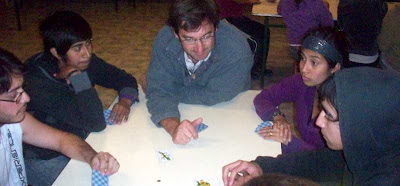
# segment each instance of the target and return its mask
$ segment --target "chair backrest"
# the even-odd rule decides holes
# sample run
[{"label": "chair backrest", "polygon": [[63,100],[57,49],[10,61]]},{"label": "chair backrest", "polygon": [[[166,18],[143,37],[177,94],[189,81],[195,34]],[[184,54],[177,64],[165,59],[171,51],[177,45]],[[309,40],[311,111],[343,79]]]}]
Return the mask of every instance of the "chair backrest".
[{"label": "chair backrest", "polygon": [[229,22],[225,19],[221,20],[226,23],[227,24],[228,24],[237,29],[237,31],[239,31],[243,36],[244,37],[245,37],[248,42],[250,47],[253,54],[253,59],[255,55],[255,52],[259,46],[259,45],[256,40],[246,33],[239,29],[234,25]]}]

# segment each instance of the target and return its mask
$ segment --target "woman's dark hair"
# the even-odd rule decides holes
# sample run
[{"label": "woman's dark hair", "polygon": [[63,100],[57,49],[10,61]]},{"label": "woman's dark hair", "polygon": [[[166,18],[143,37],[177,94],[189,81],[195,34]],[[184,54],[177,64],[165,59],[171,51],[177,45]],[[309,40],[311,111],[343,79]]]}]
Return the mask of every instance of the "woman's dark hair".
[{"label": "woman's dark hair", "polygon": [[191,31],[196,29],[200,27],[203,21],[207,21],[212,24],[217,28],[219,21],[219,17],[218,8],[214,0],[176,0],[171,6],[169,10],[169,17],[167,23],[170,27],[172,27],[175,33],[178,34],[180,29],[184,29],[186,31]]},{"label": "woman's dark hair", "polygon": [[[331,46],[335,48],[340,54],[343,60],[344,61],[340,62],[342,66],[348,64],[349,62],[348,58],[349,54],[349,47],[350,42],[348,38],[346,33],[335,28],[331,27],[319,27],[311,30],[304,35],[303,40],[310,36],[313,36],[317,38],[321,39],[325,41]],[[339,61],[333,61],[328,58],[324,56],[326,59],[330,68],[334,68],[338,62]]]},{"label": "woman's dark hair", "polygon": [[325,100],[329,101],[332,106],[338,111],[338,105],[336,97],[336,86],[334,78],[335,75],[332,75],[319,86],[317,90],[318,94],[319,101],[320,103],[324,100]]},{"label": "woman's dark hair", "polygon": [[61,57],[65,57],[67,52],[73,44],[81,41],[85,41],[92,38],[92,31],[90,26],[87,21],[78,14],[74,12],[70,11],[59,11],[48,17],[40,24],[39,28],[40,32],[43,42],[45,52],[50,52],[50,48],[55,48],[57,52]]},{"label": "woman's dark hair", "polygon": [[4,49],[0,48],[0,94],[7,92],[10,88],[12,84],[12,76],[22,76],[25,71],[24,65],[22,63],[15,55],[11,53]]}]

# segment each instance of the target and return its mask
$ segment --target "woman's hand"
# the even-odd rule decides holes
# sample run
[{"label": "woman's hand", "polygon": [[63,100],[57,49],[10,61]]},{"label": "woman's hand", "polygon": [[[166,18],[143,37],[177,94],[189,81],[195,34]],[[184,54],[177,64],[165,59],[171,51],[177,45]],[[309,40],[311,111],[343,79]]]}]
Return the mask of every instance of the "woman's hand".
[{"label": "woman's hand", "polygon": [[288,123],[284,117],[280,115],[274,117],[273,126],[271,127],[265,127],[259,130],[258,134],[265,139],[268,139],[277,141],[282,143],[286,145],[290,142],[292,138],[291,129],[290,125]]}]

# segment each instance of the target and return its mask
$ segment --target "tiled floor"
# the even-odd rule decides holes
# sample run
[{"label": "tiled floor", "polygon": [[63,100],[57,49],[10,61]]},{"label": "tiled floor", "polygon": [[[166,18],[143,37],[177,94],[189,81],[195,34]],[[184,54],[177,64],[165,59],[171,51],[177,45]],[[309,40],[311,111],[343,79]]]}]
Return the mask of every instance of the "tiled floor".
[{"label": "tiled floor", "polygon": [[[137,77],[146,70],[150,60],[152,42],[158,31],[165,24],[167,17],[167,12],[169,5],[168,0],[144,0],[138,1],[135,8],[126,1],[119,1],[119,12],[115,11],[113,0],[102,0],[98,1],[94,0],[25,0],[21,12],[22,31],[16,31],[16,27],[15,14],[12,7],[6,5],[5,2],[0,0],[0,47],[4,48],[14,53],[23,61],[32,55],[42,50],[42,46],[38,30],[38,25],[42,19],[56,10],[72,10],[82,15],[90,24],[93,30],[94,52],[100,57]],[[288,49],[286,37],[286,29],[282,28],[271,28],[271,34],[270,49],[268,59],[267,67],[273,71],[273,75],[265,77],[267,87],[283,78],[291,75],[292,67],[292,61],[288,54]],[[100,87],[96,87],[105,108],[109,106],[116,95],[116,91],[104,89]],[[293,111],[291,104],[285,104],[282,108],[287,116],[291,116]],[[255,80],[252,83],[252,89],[259,89],[259,81]],[[252,17],[262,23],[263,17]],[[283,23],[281,19],[270,20],[273,22]]]}]

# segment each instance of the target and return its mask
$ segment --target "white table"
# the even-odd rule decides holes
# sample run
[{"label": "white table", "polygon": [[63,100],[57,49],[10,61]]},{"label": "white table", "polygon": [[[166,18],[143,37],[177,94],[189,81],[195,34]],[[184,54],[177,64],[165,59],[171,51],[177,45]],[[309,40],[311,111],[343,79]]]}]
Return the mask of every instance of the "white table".
[{"label": "white table", "polygon": [[[203,179],[213,186],[223,185],[222,178],[222,166],[239,159],[246,160],[254,160],[258,155],[276,156],[281,153],[280,143],[262,139],[254,131],[261,120],[254,111],[253,99],[260,91],[248,91],[239,95],[231,101],[211,106],[192,105],[180,104],[179,108],[183,118],[191,120],[201,116],[209,127],[199,134],[199,139],[192,141],[186,145],[174,145],[170,136],[164,129],[156,127],[151,121],[146,105],[146,100],[140,91],[140,103],[132,105],[129,121],[121,125],[109,126],[102,132],[90,134],[86,140],[96,150],[109,152],[117,158],[121,166],[118,173],[109,177],[109,186],[178,186],[182,185],[187,186],[196,185],[196,181]],[[89,165],[72,159],[54,183],[55,186],[72,185],[77,186],[82,185],[87,186],[91,185],[91,170]],[[167,162],[160,162],[157,154],[159,150],[165,150],[171,153],[172,160]]]}]

